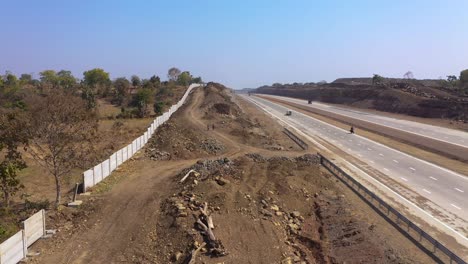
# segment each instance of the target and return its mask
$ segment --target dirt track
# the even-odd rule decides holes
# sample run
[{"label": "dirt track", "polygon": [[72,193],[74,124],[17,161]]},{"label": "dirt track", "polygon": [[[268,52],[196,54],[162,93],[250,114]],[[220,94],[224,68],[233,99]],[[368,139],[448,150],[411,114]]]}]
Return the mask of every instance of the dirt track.
[{"label": "dirt track", "polygon": [[[154,146],[169,153],[171,160],[154,161],[141,153],[98,186],[90,197],[83,197],[86,205],[78,210],[64,208],[59,212],[50,216],[48,228],[57,227],[58,233],[53,239],[40,241],[32,248],[42,253],[31,261],[38,263],[168,263],[179,250],[184,257],[190,252],[193,238],[197,238],[198,231],[194,228],[194,218],[174,216],[169,203],[174,199],[181,199],[189,193],[201,201],[205,200],[218,207],[213,213],[216,234],[230,255],[218,258],[211,258],[205,254],[198,255],[204,263],[296,263],[321,263],[362,262],[395,263],[427,263],[431,261],[410,242],[331,176],[323,172],[316,164],[290,158],[305,154],[281,132],[281,128],[270,119],[244,102],[238,102],[252,120],[221,115],[211,116],[206,113],[213,105],[203,105],[210,100],[222,100],[198,88],[187,104],[178,111],[171,122],[174,130],[166,129],[166,133],[180,132],[192,141],[205,138],[213,139],[225,146],[224,151],[218,155],[195,151],[191,154],[179,154],[187,148],[186,142],[171,141],[167,144],[155,142]],[[181,175],[200,158],[216,158],[227,157],[229,161],[220,169],[207,169],[199,183],[195,183],[192,179],[183,185],[177,183]],[[292,223],[301,226],[302,231],[294,231],[288,226]],[[230,184],[224,185],[218,184],[220,177],[224,177]],[[207,124],[215,124],[216,130],[207,130]],[[280,214],[271,209],[272,205],[278,205]],[[296,211],[303,218],[289,216]],[[246,158],[245,153],[261,153]],[[285,150],[270,150],[271,145]],[[182,263],[181,258],[174,263]],[[276,159],[270,156],[283,156]]]}]

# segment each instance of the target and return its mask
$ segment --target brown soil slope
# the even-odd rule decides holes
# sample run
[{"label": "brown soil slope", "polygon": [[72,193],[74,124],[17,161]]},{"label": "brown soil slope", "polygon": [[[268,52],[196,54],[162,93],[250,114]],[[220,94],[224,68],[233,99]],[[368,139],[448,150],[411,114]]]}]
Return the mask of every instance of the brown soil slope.
[{"label": "brown soil slope", "polygon": [[[170,160],[157,160],[149,150],[139,154],[94,189],[90,197],[82,196],[85,206],[78,209],[64,208],[54,213],[48,212],[48,228],[55,228],[59,231],[54,238],[37,242],[31,251],[39,250],[42,254],[29,260],[34,263],[187,263],[193,249],[200,248],[194,263],[430,263],[430,259],[386,222],[344,186],[320,167],[315,156],[297,150],[275,122],[244,102],[233,99],[213,102],[207,101],[211,93],[229,93],[219,85],[212,86],[194,91],[189,102],[179,110],[171,121],[174,127],[162,128],[157,133],[166,133],[168,143],[155,142],[147,147],[167,152]],[[185,141],[190,141],[196,146],[205,139],[215,140],[224,146],[221,156],[205,151],[187,150]],[[201,216],[204,207],[213,221],[214,240],[202,231],[203,226],[195,223],[198,219],[208,226],[207,217]],[[234,133],[242,124],[256,140],[250,139],[245,140]],[[206,110],[212,107],[223,110],[206,119]],[[228,104],[233,117],[224,110],[228,107],[215,107],[217,103]],[[181,179],[192,168],[198,173],[191,173],[183,183]],[[207,125],[215,123],[215,130],[207,130]],[[271,143],[283,150],[270,150]],[[247,121],[237,120],[244,114],[248,117]],[[205,160],[189,159],[196,156]],[[237,108],[242,113],[234,114]],[[236,108],[236,102],[242,107]]]},{"label": "brown soil slope", "polygon": [[287,85],[265,86],[256,89],[257,93],[271,94],[276,95],[286,96],[308,100],[310,99],[329,103],[344,104],[355,107],[373,109],[386,112],[397,113],[420,117],[433,118],[446,118],[468,122],[468,97],[463,97],[441,87],[431,87],[416,83],[390,83],[380,86],[376,86],[368,84],[353,84],[332,82],[334,83],[319,85]]}]

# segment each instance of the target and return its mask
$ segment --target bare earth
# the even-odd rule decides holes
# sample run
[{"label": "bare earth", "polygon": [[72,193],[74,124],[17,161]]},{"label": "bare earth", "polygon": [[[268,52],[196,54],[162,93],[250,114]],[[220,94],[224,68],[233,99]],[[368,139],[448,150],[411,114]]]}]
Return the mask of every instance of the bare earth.
[{"label": "bare earth", "polygon": [[[85,205],[78,209],[66,208],[48,213],[47,228],[59,230],[53,238],[38,241],[31,250],[41,252],[39,256],[29,259],[34,263],[188,263],[191,251],[203,242],[209,242],[196,223],[201,208],[206,201],[215,227],[213,231],[218,243],[204,246],[194,259],[196,263],[431,263],[431,259],[383,219],[342,184],[318,165],[313,148],[306,152],[301,150],[285,135],[278,124],[246,102],[230,97],[230,93],[218,85],[210,84],[205,88],[199,88],[192,94],[188,103],[177,112],[170,122],[160,128],[151,142],[133,159],[126,163],[92,191],[91,196],[81,196]],[[198,174],[192,174],[182,183],[178,182],[190,169],[194,169]]]}]

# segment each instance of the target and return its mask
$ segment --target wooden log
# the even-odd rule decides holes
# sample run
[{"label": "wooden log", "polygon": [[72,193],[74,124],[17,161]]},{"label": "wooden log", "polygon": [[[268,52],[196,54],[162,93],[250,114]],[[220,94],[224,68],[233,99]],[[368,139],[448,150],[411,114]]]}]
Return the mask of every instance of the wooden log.
[{"label": "wooden log", "polygon": [[193,169],[189,171],[180,181],[180,183],[183,183],[188,177],[192,172],[195,172]]},{"label": "wooden log", "polygon": [[204,241],[199,247],[191,252],[190,261],[189,259],[188,264],[195,264],[195,262],[196,256],[201,249],[202,248],[207,244]]}]

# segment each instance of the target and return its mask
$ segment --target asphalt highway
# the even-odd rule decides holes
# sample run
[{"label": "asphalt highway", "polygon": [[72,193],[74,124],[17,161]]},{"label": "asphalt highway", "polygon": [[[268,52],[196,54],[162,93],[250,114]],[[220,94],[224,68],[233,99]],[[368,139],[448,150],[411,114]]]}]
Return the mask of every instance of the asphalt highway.
[{"label": "asphalt highway", "polygon": [[358,119],[407,132],[417,135],[438,140],[443,142],[468,148],[468,133],[458,130],[451,129],[405,120],[382,116],[357,110],[344,108],[340,107],[317,102],[312,102],[312,104],[308,104],[307,100],[304,100],[287,97],[268,95],[262,95],[291,102],[312,108],[318,109],[348,117]]},{"label": "asphalt highway", "polygon": [[[262,109],[291,126],[307,134],[316,136],[338,147],[349,154],[361,160],[391,178],[412,190],[460,218],[468,223],[468,177],[409,155],[392,148],[370,140],[356,134],[351,134],[347,131],[293,110],[292,116],[285,116],[287,107],[281,105],[259,97],[242,95],[246,100],[250,100]],[[409,129],[413,129],[431,136],[435,135],[445,139],[443,135],[448,135],[450,140],[465,144],[459,139],[465,139],[462,134],[450,130],[440,129],[430,131],[431,126],[400,120],[393,120],[389,118],[352,112],[348,110],[336,109],[350,115],[361,116],[382,122],[394,122],[407,125]],[[333,108],[329,106],[316,104],[316,107]]]}]

